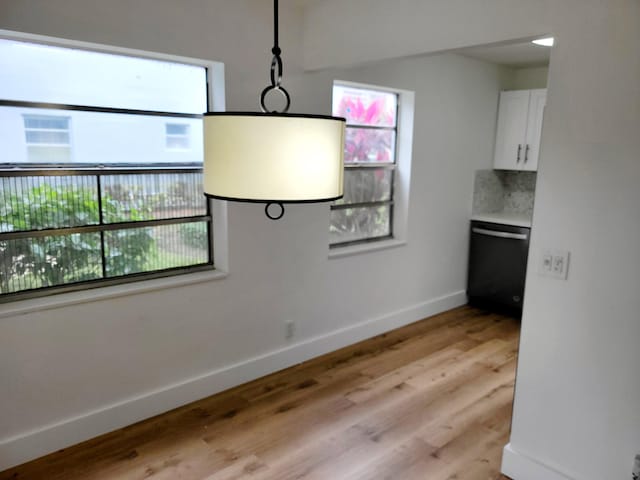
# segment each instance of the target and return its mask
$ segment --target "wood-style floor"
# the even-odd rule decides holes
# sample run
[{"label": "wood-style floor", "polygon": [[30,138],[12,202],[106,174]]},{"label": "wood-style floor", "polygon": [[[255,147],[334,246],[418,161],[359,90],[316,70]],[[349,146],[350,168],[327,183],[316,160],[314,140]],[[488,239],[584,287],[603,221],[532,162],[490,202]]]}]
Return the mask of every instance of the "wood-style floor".
[{"label": "wood-style floor", "polygon": [[495,480],[503,478],[499,473],[502,447],[508,442],[520,321],[468,307],[462,307],[365,341],[120,430],[102,436],[1,473],[0,479],[59,480],[129,480],[136,479],[167,480],[294,479],[347,480],[415,480]]}]

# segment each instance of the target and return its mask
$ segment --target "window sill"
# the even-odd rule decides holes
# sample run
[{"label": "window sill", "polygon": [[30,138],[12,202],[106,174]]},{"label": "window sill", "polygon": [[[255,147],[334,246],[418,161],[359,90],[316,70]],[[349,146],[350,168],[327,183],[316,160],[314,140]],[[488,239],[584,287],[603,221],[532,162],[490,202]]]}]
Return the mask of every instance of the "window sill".
[{"label": "window sill", "polygon": [[227,272],[212,269],[211,271],[190,273],[110,286],[102,287],[32,299],[18,301],[0,305],[0,318],[26,314],[41,311],[114,298],[135,295],[143,293],[218,280],[228,276]]},{"label": "window sill", "polygon": [[408,243],[404,240],[394,239],[390,239],[386,240],[382,240],[377,242],[366,243],[343,247],[338,247],[330,250],[329,255],[330,259],[355,255],[404,246]]}]

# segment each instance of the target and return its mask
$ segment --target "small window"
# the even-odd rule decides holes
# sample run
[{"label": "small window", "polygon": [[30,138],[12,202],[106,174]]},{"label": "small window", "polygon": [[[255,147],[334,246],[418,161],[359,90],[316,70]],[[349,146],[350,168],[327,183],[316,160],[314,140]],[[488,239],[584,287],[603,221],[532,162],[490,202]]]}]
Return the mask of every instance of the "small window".
[{"label": "small window", "polygon": [[169,123],[165,125],[166,135],[166,148],[170,150],[185,150],[189,149],[190,145],[189,125],[185,124],[171,124]]},{"label": "small window", "polygon": [[69,118],[65,117],[38,115],[25,115],[24,119],[25,133],[27,145],[70,146],[69,122]]},{"label": "small window", "polygon": [[398,94],[393,92],[342,85],[333,85],[333,115],[345,117],[347,121],[344,156],[345,165],[344,180],[344,197],[331,205],[330,228],[330,244],[331,248],[393,237],[394,181],[396,165],[396,148],[398,105]]},{"label": "small window", "polygon": [[47,162],[66,163],[70,162],[71,158],[70,131],[70,118],[65,116],[43,115],[30,115],[24,114],[23,118],[28,161],[34,163],[43,163]]}]

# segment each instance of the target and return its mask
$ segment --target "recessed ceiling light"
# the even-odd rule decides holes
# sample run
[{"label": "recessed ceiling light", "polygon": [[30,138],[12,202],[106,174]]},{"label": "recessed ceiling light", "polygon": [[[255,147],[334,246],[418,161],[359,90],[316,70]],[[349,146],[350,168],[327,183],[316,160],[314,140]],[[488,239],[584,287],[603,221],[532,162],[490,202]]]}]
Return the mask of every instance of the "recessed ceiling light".
[{"label": "recessed ceiling light", "polygon": [[542,46],[551,47],[554,45],[554,38],[552,37],[547,37],[549,38],[544,38],[533,40],[532,43]]}]

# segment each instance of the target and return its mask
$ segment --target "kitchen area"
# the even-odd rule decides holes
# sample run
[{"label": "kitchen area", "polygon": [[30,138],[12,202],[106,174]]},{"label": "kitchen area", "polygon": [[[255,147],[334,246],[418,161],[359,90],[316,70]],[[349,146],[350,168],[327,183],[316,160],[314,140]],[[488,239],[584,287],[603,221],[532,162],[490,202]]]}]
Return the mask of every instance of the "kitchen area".
[{"label": "kitchen area", "polygon": [[473,198],[469,228],[470,236],[467,293],[470,303],[492,309],[507,310],[517,315],[521,313],[524,299],[525,282],[533,213],[540,144],[546,100],[548,69],[552,40],[544,39],[542,44],[529,41],[505,45],[478,47],[464,50],[459,53],[494,63],[505,67],[504,86],[497,105],[496,134],[492,169],[477,170],[474,177]]}]

